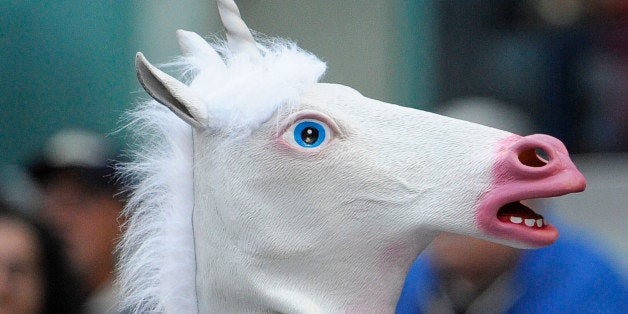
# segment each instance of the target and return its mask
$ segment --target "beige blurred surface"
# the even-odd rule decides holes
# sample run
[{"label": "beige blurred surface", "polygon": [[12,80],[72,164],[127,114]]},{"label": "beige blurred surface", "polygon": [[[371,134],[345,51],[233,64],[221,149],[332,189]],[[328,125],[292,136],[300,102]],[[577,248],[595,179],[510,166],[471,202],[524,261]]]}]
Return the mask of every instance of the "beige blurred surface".
[{"label": "beige blurred surface", "polygon": [[628,214],[626,210],[628,206],[628,154],[593,154],[573,156],[574,162],[587,179],[587,189],[581,193],[564,196],[550,200],[549,206],[564,222],[572,224],[589,233],[584,236],[590,237],[599,243],[601,249],[612,261],[624,275],[628,275]]}]

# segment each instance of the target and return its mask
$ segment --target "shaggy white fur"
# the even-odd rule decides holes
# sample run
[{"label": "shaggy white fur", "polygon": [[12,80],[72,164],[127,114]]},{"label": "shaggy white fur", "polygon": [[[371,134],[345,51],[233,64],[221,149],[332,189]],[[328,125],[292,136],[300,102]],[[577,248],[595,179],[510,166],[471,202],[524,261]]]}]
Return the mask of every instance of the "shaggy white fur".
[{"label": "shaggy white fur", "polygon": [[305,89],[319,81],[326,69],[326,65],[315,56],[301,49],[291,42],[276,38],[255,37],[262,59],[255,58],[243,53],[235,53],[229,50],[226,42],[219,41],[211,46],[195,33],[179,30],[177,35],[184,54],[179,63],[184,66],[184,74],[194,77],[189,86],[201,99],[207,107],[209,118],[208,128],[223,132],[246,135],[270,118],[281,105],[293,106],[297,104],[300,96]]},{"label": "shaggy white fur", "polygon": [[[131,121],[127,127],[135,135],[137,142],[132,151],[132,162],[122,165],[121,173],[131,184],[132,195],[125,210],[128,219],[126,232],[119,246],[120,262],[119,284],[124,297],[121,306],[137,313],[153,312],[190,313],[198,311],[195,289],[195,264],[192,215],[194,201],[193,190],[193,149],[192,128],[163,105],[153,100],[141,104],[129,117]],[[226,135],[245,136],[269,119],[280,106],[295,106],[304,90],[318,81],[325,71],[325,64],[312,55],[298,48],[295,44],[277,39],[258,39],[258,47],[263,57],[259,59],[231,52],[226,43],[220,40],[211,45],[195,33],[178,30],[178,39],[184,54],[175,64],[182,67],[184,75],[192,78],[189,87],[206,103],[209,116],[207,128]]]},{"label": "shaggy white fur", "polygon": [[154,312],[176,312],[189,313],[196,312],[194,278],[194,269],[195,261],[192,230],[193,190],[192,131],[190,127],[165,107],[155,101],[148,101],[129,115],[133,121],[128,125],[139,141],[133,151],[133,162],[123,165],[122,171],[131,186],[133,193],[125,209],[125,213],[127,217],[126,232],[119,245],[120,263],[119,283],[123,297],[121,306],[137,313]]}]

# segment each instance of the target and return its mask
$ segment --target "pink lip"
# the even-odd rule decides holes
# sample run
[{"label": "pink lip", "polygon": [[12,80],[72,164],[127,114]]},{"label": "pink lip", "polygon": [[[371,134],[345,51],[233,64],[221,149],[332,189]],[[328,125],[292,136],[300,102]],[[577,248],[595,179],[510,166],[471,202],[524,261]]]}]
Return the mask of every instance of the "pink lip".
[{"label": "pink lip", "polygon": [[[558,239],[558,230],[538,215],[510,213],[506,215],[501,212],[502,220],[498,219],[498,211],[507,204],[514,203],[524,200],[552,197],[583,191],[586,186],[586,181],[570,159],[566,149],[560,141],[547,135],[533,135],[526,137],[513,136],[502,141],[497,160],[492,171],[493,177],[492,188],[484,195],[480,201],[477,214],[477,222],[480,229],[489,235],[514,242],[527,247],[540,247],[550,245]],[[541,150],[549,156],[549,162],[536,155],[535,150]]]}]

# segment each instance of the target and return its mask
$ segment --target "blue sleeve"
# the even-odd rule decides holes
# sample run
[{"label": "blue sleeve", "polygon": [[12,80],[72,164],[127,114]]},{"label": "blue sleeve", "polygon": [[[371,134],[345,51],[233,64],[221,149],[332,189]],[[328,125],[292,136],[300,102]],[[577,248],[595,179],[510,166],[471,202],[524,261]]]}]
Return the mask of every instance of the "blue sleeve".
[{"label": "blue sleeve", "polygon": [[522,289],[522,295],[511,309],[510,313],[628,313],[628,298],[625,277],[614,269],[606,257],[590,246],[590,242],[580,239],[575,235],[563,232],[560,239],[552,246],[545,248],[526,252],[517,270],[515,280]]},{"label": "blue sleeve", "polygon": [[399,314],[411,314],[422,313],[421,309],[425,308],[429,297],[435,288],[435,276],[434,271],[430,265],[428,254],[422,254],[413,264],[408,274],[399,300],[397,304],[396,313]]}]

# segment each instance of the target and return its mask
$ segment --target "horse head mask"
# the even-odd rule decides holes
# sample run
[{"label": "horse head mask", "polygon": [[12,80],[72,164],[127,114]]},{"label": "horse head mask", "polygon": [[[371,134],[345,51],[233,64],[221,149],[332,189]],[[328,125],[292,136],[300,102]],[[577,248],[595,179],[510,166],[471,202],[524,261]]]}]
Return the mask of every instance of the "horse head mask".
[{"label": "horse head mask", "polygon": [[[586,182],[570,160],[563,143],[547,135],[520,136],[492,128],[369,99],[347,86],[318,83],[327,66],[292,43],[277,39],[254,38],[242,20],[233,0],[217,1],[227,40],[210,44],[195,33],[179,30],[177,34],[189,83],[183,83],[151,65],[140,52],[135,63],[141,85],[155,99],[144,103],[134,113],[132,128],[142,139],[134,161],[124,169],[135,184],[126,212],[129,217],[126,234],[121,243],[120,281],[126,306],[139,312],[393,312],[409,266],[439,231],[454,232],[530,249],[552,244],[559,235],[554,227],[520,201],[583,191]],[[538,157],[537,152],[542,151],[548,158]]]}]

